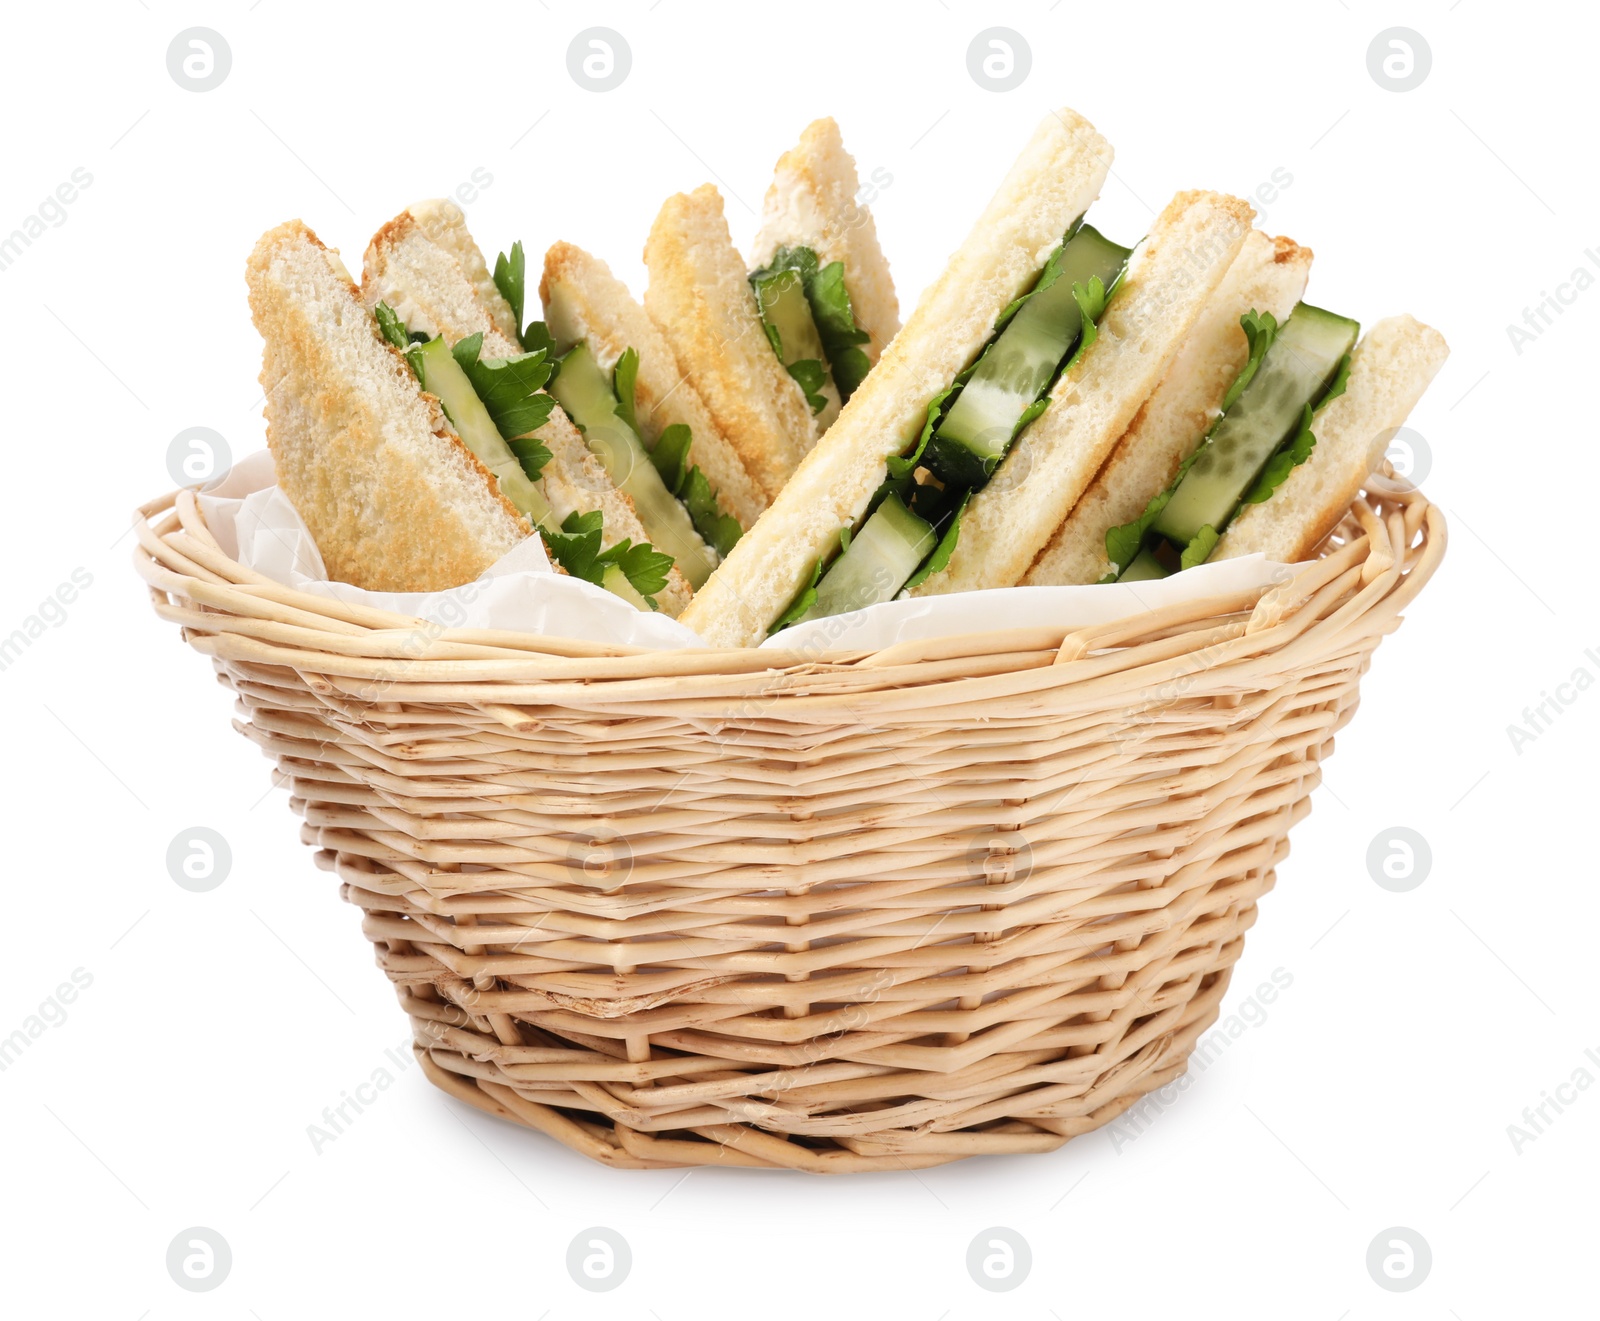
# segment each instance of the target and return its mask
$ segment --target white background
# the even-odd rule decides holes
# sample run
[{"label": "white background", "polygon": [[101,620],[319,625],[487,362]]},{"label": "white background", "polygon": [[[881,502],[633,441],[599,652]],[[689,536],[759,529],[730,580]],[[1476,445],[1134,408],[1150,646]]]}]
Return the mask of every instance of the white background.
[{"label": "white background", "polygon": [[[0,635],[24,624],[77,568],[94,582],[0,676],[8,789],[0,1037],[25,1024],[77,968],[93,982],[0,1076],[6,1159],[1,1245],[9,1315],[134,1318],[441,1315],[519,1318],[1229,1316],[1484,1318],[1595,1314],[1593,1183],[1600,1149],[1600,1086],[1516,1150],[1506,1128],[1583,1066],[1600,1081],[1593,811],[1600,693],[1588,688],[1518,751],[1507,729],[1580,667],[1600,679],[1594,570],[1596,291],[1585,291],[1519,353],[1506,328],[1580,266],[1600,275],[1593,147],[1596,26],[1574,6],[1341,3],[1111,6],[1067,3],[450,5],[118,4],[10,8],[0,52],[6,132],[0,236],[82,166],[94,181],[0,278],[6,335],[10,502]],[[893,175],[874,211],[907,310],[956,244],[1041,113],[1062,103],[1089,115],[1119,152],[1095,224],[1130,242],[1175,189],[1204,186],[1250,195],[1280,167],[1293,177],[1261,222],[1317,250],[1311,299],[1367,321],[1407,309],[1445,331],[1454,353],[1412,422],[1433,453],[1427,489],[1451,517],[1450,557],[1400,633],[1385,643],[1240,965],[1226,1011],[1281,968],[1291,988],[1131,1143],[1096,1132],[1051,1155],[973,1161],[920,1173],[825,1179],[750,1171],[617,1173],[446,1100],[411,1068],[336,1142],[314,1154],[306,1129],[407,1039],[407,1027],[331,877],[316,870],[264,760],[229,728],[230,699],[149,606],[129,567],[128,509],[168,489],[166,447],[184,427],[214,427],[240,456],[264,443],[242,262],[263,228],[300,215],[357,268],[367,235],[408,202],[492,174],[467,213],[484,247],[581,242],[642,292],[641,245],[662,197],[718,178],[737,242],[747,243],[774,160],[812,116],[834,114],[862,169]],[[1432,1245],[1433,1273],[1414,1293],[1381,1291],[1364,1266],[1369,1241],[1388,1226],[1412,1227]],[[566,1244],[592,1224],[628,1238],[633,1273],[615,1293],[586,1294],[565,1273]],[[211,1294],[181,1291],[164,1266],[168,1242],[188,1226],[211,1227],[232,1245],[232,1275]],[[995,1224],[1028,1238],[1034,1270],[1013,1293],[982,1292],[964,1268],[968,1241]],[[1032,73],[1014,92],[986,92],[967,75],[967,44],[991,24],[1015,28],[1032,47]],[[566,73],[567,42],[591,24],[624,33],[634,67],[615,92],[584,91]],[[180,890],[164,863],[173,836],[203,824],[231,842],[232,872],[209,894]],[[1368,843],[1397,824],[1422,832],[1434,859],[1419,889],[1390,894],[1367,873]],[[168,42],[194,24],[220,31],[233,51],[229,77],[198,95],[168,76]],[[1368,75],[1368,43],[1396,24],[1425,35],[1433,69],[1417,90],[1395,94]]]}]

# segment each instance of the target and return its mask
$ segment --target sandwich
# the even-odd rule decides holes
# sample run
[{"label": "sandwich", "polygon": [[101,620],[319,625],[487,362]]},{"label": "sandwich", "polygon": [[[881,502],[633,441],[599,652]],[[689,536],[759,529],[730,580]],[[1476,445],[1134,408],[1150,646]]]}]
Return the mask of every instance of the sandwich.
[{"label": "sandwich", "polygon": [[1314,254],[1290,240],[1252,231],[1167,373],[1022,580],[1027,585],[1078,584],[1099,582],[1110,570],[1105,551],[1106,533],[1139,517],[1154,493],[1163,490],[1218,415],[1221,401],[1250,359],[1250,342],[1240,321],[1248,315],[1270,315],[1278,321],[1286,320],[1305,290]]},{"label": "sandwich", "polygon": [[303,223],[293,220],[263,234],[248,260],[246,273],[252,317],[263,340],[263,374],[269,442],[278,482],[307,525],[331,578],[374,591],[438,591],[471,581],[536,530],[557,564],[644,609],[680,610],[690,591],[668,556],[651,548],[624,501],[610,501],[604,474],[540,389],[550,373],[547,351],[524,352],[502,337],[487,357],[478,342],[448,346],[439,335],[409,329],[390,305],[369,308],[341,260]]},{"label": "sandwich", "polygon": [[[416,203],[380,229],[366,249],[363,297],[376,314],[397,319],[407,338],[440,338],[444,357],[518,363],[547,417],[532,440],[551,454],[541,471],[561,520],[553,530],[567,536],[598,531],[603,550],[614,541],[648,545],[670,559],[669,590],[657,603],[674,615],[760,511],[756,490],[725,440],[710,431],[701,431],[693,451],[694,460],[722,459],[715,490],[691,460],[690,439],[681,425],[653,449],[646,445],[636,408],[636,383],[646,357],[654,369],[667,354],[656,335],[642,356],[630,343],[598,355],[587,341],[558,346],[543,321],[522,322],[527,290],[525,258],[520,243],[499,257],[491,274],[458,209],[446,200]],[[550,544],[558,564],[567,544],[558,539]]]},{"label": "sandwich", "polygon": [[565,369],[552,388],[561,400],[577,410],[576,385],[581,380],[592,379],[596,369],[614,383],[620,364],[625,384],[631,373],[633,396],[627,423],[618,418],[614,425],[631,425],[659,467],[671,456],[674,469],[663,476],[688,509],[698,532],[721,555],[725,555],[768,505],[767,494],[748,472],[736,448],[719,428],[694,386],[680,375],[673,353],[662,332],[604,261],[569,243],[557,242],[547,251],[538,291],[550,337]]},{"label": "sandwich", "polygon": [[681,375],[693,385],[768,497],[773,498],[861,382],[898,326],[898,306],[870,213],[857,199],[858,177],[832,120],[820,120],[808,128],[797,146],[780,160],[763,212],[753,271],[732,244],[720,193],[711,184],[666,200],[653,224],[644,252],[649,277],[644,306],[672,346]]},{"label": "sandwich", "polygon": [[[1357,342],[1360,327],[1350,319],[1298,300],[1281,322],[1273,311],[1251,308],[1239,318],[1246,358],[1213,408],[1214,420],[1197,428],[1175,425],[1163,435],[1148,427],[1131,427],[1096,480],[1103,500],[1082,519],[1076,509],[1023,579],[1031,585],[1157,579],[1207,561],[1257,553],[1288,564],[1308,558],[1344,517],[1363,484],[1449,353],[1441,335],[1408,315],[1384,319]],[[1138,507],[1131,517],[1104,528],[1096,557],[1092,538],[1106,518],[1127,515],[1130,501]],[[1155,470],[1170,466],[1170,474],[1153,478]]]},{"label": "sandwich", "polygon": [[896,597],[1017,584],[1083,493],[1168,368],[1246,241],[1254,212],[1242,200],[1209,192],[1181,192],[1160,214],[1136,253],[1104,235],[1084,218],[1109,172],[1112,149],[1092,125],[1068,109],[1046,116],[969,235],[842,411],[824,443],[809,453],[763,517],[698,593],[681,620],[716,645],[753,645],[790,623],[841,614]]}]

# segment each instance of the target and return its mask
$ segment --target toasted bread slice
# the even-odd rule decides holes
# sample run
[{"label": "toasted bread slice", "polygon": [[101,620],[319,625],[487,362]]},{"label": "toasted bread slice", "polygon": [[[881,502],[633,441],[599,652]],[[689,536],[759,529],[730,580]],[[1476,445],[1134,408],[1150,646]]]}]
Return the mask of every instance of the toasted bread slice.
[{"label": "toasted bread slice", "polygon": [[629,346],[639,354],[635,406],[644,441],[652,448],[667,425],[686,424],[692,433],[691,462],[702,469],[717,496],[719,507],[748,531],[769,502],[765,493],[746,469],[738,453],[717,426],[694,386],[680,372],[671,348],[657,326],[604,261],[571,244],[558,242],[547,251],[539,291],[551,332],[559,344],[585,341],[602,368],[609,372]]},{"label": "toasted bread slice", "polygon": [[[367,308],[386,301],[407,325],[424,333],[442,334],[449,344],[482,332],[484,358],[512,357],[523,352],[516,338],[515,316],[496,287],[459,209],[445,199],[418,203],[383,226],[369,243],[364,262],[362,295]],[[625,538],[637,543],[649,541],[630,497],[617,488],[558,404],[536,435],[552,453],[539,478],[559,520],[576,511],[602,513],[602,545],[608,548]],[[692,589],[675,567],[665,588],[655,597],[663,612],[675,617],[688,602]]]},{"label": "toasted bread slice", "polygon": [[857,200],[860,184],[854,159],[845,149],[839,129],[833,118],[821,118],[806,127],[796,146],[780,157],[764,202],[760,226],[751,253],[751,269],[767,266],[778,247],[811,247],[823,266],[837,260],[843,264],[845,287],[858,322],[872,338],[861,347],[873,364],[899,328],[899,308],[891,273],[881,248],[870,208]]},{"label": "toasted bread slice", "polygon": [[1439,332],[1406,314],[1385,319],[1372,326],[1354,350],[1346,389],[1315,417],[1312,428],[1317,441],[1308,460],[1294,468],[1279,488],[1264,502],[1245,506],[1226,529],[1211,558],[1219,559],[1261,552],[1272,560],[1290,564],[1309,558],[1347,513],[1366,479],[1382,459],[1390,442],[1447,358],[1449,347]]},{"label": "toasted bread slice", "polygon": [[1222,399],[1248,359],[1249,347],[1239,319],[1254,309],[1285,321],[1304,292],[1313,253],[1286,238],[1275,238],[1253,230],[1159,385],[1140,410],[1079,501],[1024,576],[1024,585],[1068,585],[1097,583],[1111,567],[1104,551],[1107,531],[1138,518],[1150,499],[1165,488],[1217,417]]},{"label": "toasted bread slice", "polygon": [[1101,319],[1096,340],[1052,388],[1049,407],[1018,438],[989,483],[975,494],[963,515],[959,538],[948,564],[910,593],[915,596],[1016,585],[1079,499],[1117,441],[1162,378],[1249,234],[1254,209],[1236,197],[1206,192],[1180,192],[1155,221],[1144,245],[1133,255],[1125,281]]},{"label": "toasted bread slice", "polygon": [[992,334],[995,317],[1035,280],[1042,264],[1070,225],[1097,197],[1113,158],[1110,145],[1087,121],[1068,109],[1045,117],[972,230],[848,403],[823,444],[810,453],[763,517],[701,589],[681,619],[716,646],[757,645],[809,579],[817,560],[838,548],[841,526],[855,526],[885,477],[888,457],[903,453],[916,441],[930,400],[973,360]]},{"label": "toasted bread slice", "polygon": [[262,374],[269,442],[278,482],[308,527],[331,578],[371,590],[430,592],[458,586],[479,576],[532,531],[526,520],[500,492],[496,479],[452,432],[435,397],[420,390],[404,358],[383,339],[342,262],[300,221],[290,221],[264,233],[248,260],[246,272],[252,318],[264,341]]},{"label": "toasted bread slice", "polygon": [[514,311],[501,293],[481,251],[471,234],[462,209],[447,199],[428,199],[413,205],[407,213],[427,237],[453,257],[461,272],[472,285],[479,305],[507,341],[516,342],[520,331]]},{"label": "toasted bread slice", "polygon": [[705,184],[690,194],[676,194],[664,203],[652,227],[643,255],[650,273],[644,306],[672,347],[679,370],[699,392],[718,427],[737,450],[750,474],[770,497],[774,497],[816,440],[805,394],[774,353],[762,325],[744,261],[731,242],[719,191]]}]

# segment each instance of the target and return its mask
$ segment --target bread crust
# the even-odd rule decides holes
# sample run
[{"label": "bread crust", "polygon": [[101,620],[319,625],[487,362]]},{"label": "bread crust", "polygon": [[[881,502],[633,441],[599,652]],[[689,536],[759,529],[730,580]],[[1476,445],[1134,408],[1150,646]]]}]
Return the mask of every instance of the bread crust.
[{"label": "bread crust", "polygon": [[761,223],[751,253],[751,269],[767,266],[778,247],[810,246],[823,266],[837,260],[844,265],[844,282],[857,321],[872,339],[861,347],[873,364],[899,328],[899,306],[890,269],[879,242],[871,208],[857,200],[860,184],[854,159],[845,149],[838,125],[832,118],[821,118],[807,126],[796,145],[780,157],[764,201]]},{"label": "bread crust", "polygon": [[252,317],[264,343],[262,374],[269,444],[279,484],[305,521],[331,578],[376,591],[438,591],[473,580],[530,533],[529,524],[500,492],[495,478],[450,430],[437,400],[419,388],[402,356],[382,338],[341,261],[298,219],[270,229],[256,244],[245,267]]},{"label": "bread crust", "polygon": [[1049,406],[1012,445],[993,477],[968,503],[955,549],[946,567],[911,592],[916,596],[1017,585],[1056,528],[1070,513],[1115,444],[1168,369],[1195,321],[1235,258],[1249,232],[1254,210],[1240,198],[1208,192],[1179,193],[1157,218],[1144,245],[1133,255],[1125,281],[1101,319],[1096,340],[1052,388]]},{"label": "bread crust", "polygon": [[1094,202],[1110,168],[1111,145],[1082,117],[1066,109],[1046,115],[958,250],[841,413],[825,439],[805,459],[763,517],[703,586],[682,619],[714,645],[747,646],[759,643],[808,578],[818,557],[833,553],[843,526],[854,526],[886,474],[887,459],[908,449],[922,426],[929,400],[970,363],[990,336],[995,318],[1010,301],[1026,290],[1070,224]]},{"label": "bread crust", "polygon": [[691,462],[702,469],[716,494],[719,508],[748,530],[768,505],[767,495],[746,469],[736,449],[719,429],[693,384],[680,372],[671,347],[655,323],[604,261],[569,243],[557,242],[546,252],[539,294],[557,341],[586,340],[601,366],[608,371],[630,346],[639,353],[635,409],[646,443],[652,447],[667,425],[687,425],[692,433]]},{"label": "bread crust", "polygon": [[1138,518],[1151,498],[1164,489],[1217,417],[1223,397],[1249,358],[1249,347],[1239,319],[1250,310],[1272,314],[1281,324],[1303,294],[1314,254],[1285,237],[1274,238],[1254,229],[1202,313],[1160,384],[1141,408],[1085,492],[1023,577],[1023,585],[1069,585],[1097,583],[1111,568],[1104,549],[1107,531]]},{"label": "bread crust", "polygon": [[776,495],[813,444],[816,436],[803,392],[773,352],[761,322],[744,261],[731,242],[718,189],[709,184],[666,200],[657,216],[643,252],[649,275],[644,307],[670,345],[681,374],[695,386],[715,422],[769,498]]},{"label": "bread crust", "polygon": [[[511,357],[523,352],[518,342],[502,330],[495,315],[496,302],[514,322],[509,306],[495,289],[490,300],[472,274],[487,268],[458,208],[445,200],[410,207],[385,224],[370,240],[364,260],[362,296],[369,309],[381,300],[389,302],[404,321],[454,342],[482,333],[484,358]],[[650,541],[631,498],[615,485],[558,404],[537,436],[553,454],[540,476],[540,484],[560,520],[573,512],[602,514],[602,543],[607,549],[625,539],[638,543]],[[677,617],[693,593],[687,581],[675,566],[664,589],[655,596],[664,613]],[[447,234],[449,242],[441,243],[434,235]]]},{"label": "bread crust", "polygon": [[1316,415],[1312,429],[1317,441],[1307,461],[1297,466],[1265,502],[1246,506],[1231,522],[1213,553],[1214,560],[1260,552],[1273,560],[1291,564],[1308,559],[1343,519],[1366,480],[1448,356],[1449,349],[1441,333],[1407,314],[1384,319],[1373,325],[1354,350],[1346,390]]}]

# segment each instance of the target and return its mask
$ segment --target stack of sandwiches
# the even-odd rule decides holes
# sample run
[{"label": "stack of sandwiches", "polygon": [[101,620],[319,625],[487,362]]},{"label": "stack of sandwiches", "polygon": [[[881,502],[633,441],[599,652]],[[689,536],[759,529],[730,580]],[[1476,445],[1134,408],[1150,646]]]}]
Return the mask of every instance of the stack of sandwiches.
[{"label": "stack of sandwiches", "polygon": [[599,258],[568,242],[551,246],[537,280],[538,318],[520,243],[489,265],[452,203],[417,203],[380,228],[366,250],[361,284],[297,221],[264,234],[249,263],[250,304],[263,340],[269,438],[280,483],[307,523],[332,577],[379,590],[435,590],[473,579],[526,536],[539,535],[555,569],[684,622],[713,646],[750,646],[799,621],[844,615],[891,599],[996,587],[1142,581],[1245,553],[1291,562],[1311,557],[1337,525],[1448,353],[1439,333],[1404,315],[1370,327],[1304,301],[1312,252],[1255,230],[1247,202],[1211,191],[1178,192],[1142,236],[1104,233],[1090,214],[1113,160],[1110,144],[1082,117],[1063,109],[1045,118],[956,253],[902,327],[889,271],[836,124],[818,120],[779,161],[748,258],[735,247],[714,187],[668,198],[649,233],[642,304]]}]

